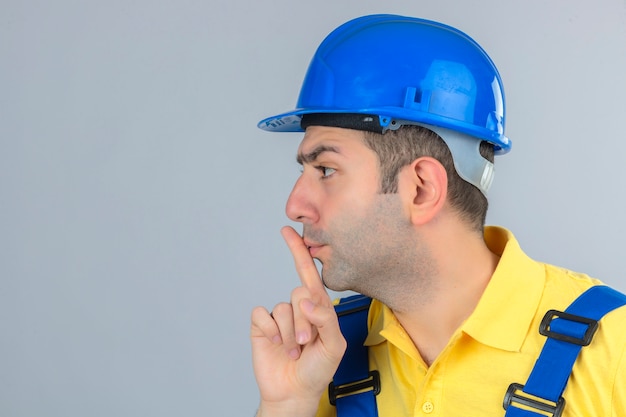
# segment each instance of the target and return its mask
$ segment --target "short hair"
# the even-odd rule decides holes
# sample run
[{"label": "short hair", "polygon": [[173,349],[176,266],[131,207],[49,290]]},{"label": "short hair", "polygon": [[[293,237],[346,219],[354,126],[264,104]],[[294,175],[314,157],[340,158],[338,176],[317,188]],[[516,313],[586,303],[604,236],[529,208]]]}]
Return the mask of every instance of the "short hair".
[{"label": "short hair", "polygon": [[[448,200],[452,208],[475,230],[481,233],[485,224],[488,205],[488,201],[484,194],[475,186],[464,180],[459,176],[455,168],[451,152],[441,137],[434,132],[424,127],[415,125],[405,125],[396,130],[389,130],[383,134],[365,131],[365,144],[377,154],[381,176],[380,192],[386,194],[398,192],[398,175],[401,169],[420,157],[427,156],[432,157],[440,162],[446,170],[448,181]],[[482,140],[480,147],[480,154],[492,163],[494,159],[494,150],[492,144]]]}]

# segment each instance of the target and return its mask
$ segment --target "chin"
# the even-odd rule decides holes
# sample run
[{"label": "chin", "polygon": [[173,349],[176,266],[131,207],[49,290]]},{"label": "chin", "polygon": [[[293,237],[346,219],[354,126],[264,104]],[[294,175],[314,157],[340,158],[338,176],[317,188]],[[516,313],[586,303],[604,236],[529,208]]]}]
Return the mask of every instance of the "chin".
[{"label": "chin", "polygon": [[321,276],[322,281],[325,287],[333,291],[341,292],[344,291],[357,291],[353,288],[355,283],[354,279],[355,271],[351,268],[343,268],[344,264],[340,264],[333,268],[331,265],[327,264],[326,265],[322,265]]},{"label": "chin", "polygon": [[342,283],[338,283],[331,280],[325,280],[322,276],[322,281],[324,286],[328,289],[333,291],[340,292],[345,291],[352,290],[352,288],[350,288],[344,284],[345,285],[339,285]]}]

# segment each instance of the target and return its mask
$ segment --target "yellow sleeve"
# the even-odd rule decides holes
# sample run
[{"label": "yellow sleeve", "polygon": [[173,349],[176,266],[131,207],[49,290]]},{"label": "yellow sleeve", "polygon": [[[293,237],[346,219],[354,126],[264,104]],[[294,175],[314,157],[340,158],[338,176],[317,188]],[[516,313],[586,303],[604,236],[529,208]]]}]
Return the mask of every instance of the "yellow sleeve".
[{"label": "yellow sleeve", "polygon": [[626,416],[626,395],[623,394],[626,393],[626,345],[622,350],[621,358],[619,360],[612,394],[611,407],[612,409],[611,416]]}]

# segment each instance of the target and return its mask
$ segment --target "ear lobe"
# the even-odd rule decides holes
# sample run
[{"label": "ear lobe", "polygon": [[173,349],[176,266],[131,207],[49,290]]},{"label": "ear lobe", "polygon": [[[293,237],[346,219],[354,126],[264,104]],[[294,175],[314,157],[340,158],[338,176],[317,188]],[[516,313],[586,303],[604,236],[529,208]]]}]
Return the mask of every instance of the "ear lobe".
[{"label": "ear lobe", "polygon": [[411,221],[416,225],[423,225],[431,221],[440,212],[446,201],[447,197],[447,185],[448,183],[446,170],[440,162],[431,157],[423,157],[417,159],[404,169],[401,174],[402,181],[399,184],[401,193],[405,194],[406,200],[410,205]]}]

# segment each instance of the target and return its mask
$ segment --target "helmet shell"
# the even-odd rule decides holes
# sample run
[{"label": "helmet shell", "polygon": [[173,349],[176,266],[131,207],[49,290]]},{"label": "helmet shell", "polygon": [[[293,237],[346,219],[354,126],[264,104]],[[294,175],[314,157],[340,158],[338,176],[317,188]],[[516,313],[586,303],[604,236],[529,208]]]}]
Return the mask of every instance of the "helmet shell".
[{"label": "helmet shell", "polygon": [[302,114],[323,113],[353,113],[379,116],[383,127],[393,121],[403,124],[414,122],[428,124],[455,130],[494,144],[496,153],[505,153],[510,150],[511,142],[504,134],[505,108],[502,81],[495,65],[483,49],[470,37],[457,29],[437,22],[417,18],[392,15],[369,15],[351,20],[332,31],[320,45],[312,59],[305,77],[295,109],[263,120],[257,125],[262,129],[272,131],[302,131],[300,121]]}]

